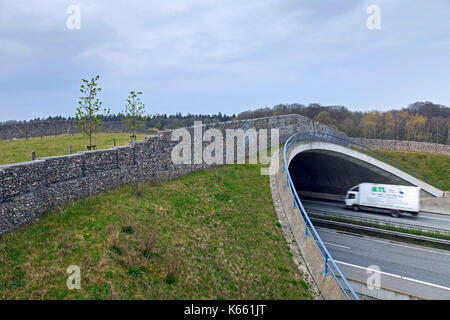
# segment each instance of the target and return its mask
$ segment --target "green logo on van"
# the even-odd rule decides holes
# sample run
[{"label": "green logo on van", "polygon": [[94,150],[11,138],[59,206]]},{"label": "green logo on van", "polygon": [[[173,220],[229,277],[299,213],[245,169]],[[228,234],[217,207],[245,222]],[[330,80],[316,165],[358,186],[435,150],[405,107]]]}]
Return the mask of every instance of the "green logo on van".
[{"label": "green logo on van", "polygon": [[372,187],[372,192],[379,192],[386,193],[385,188],[383,187]]}]

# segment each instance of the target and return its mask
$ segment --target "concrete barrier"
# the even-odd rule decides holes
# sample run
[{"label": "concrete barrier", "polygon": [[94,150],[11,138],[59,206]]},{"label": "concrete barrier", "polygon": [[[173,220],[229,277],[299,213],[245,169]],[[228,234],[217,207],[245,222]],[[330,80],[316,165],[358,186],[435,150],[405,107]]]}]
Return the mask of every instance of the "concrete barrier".
[{"label": "concrete barrier", "polygon": [[293,198],[288,188],[286,188],[286,176],[283,171],[284,165],[282,152],[280,149],[280,162],[279,169],[273,180],[277,182],[270,187],[277,189],[271,191],[278,193],[282,206],[276,206],[277,213],[286,215],[291,230],[300,251],[307,265],[311,275],[318,287],[324,299],[331,300],[347,300],[336,281],[331,275],[326,276],[324,275],[325,265],[321,255],[314,243],[311,237],[306,238],[305,233],[306,229],[304,224],[299,215],[298,209],[292,209]]}]

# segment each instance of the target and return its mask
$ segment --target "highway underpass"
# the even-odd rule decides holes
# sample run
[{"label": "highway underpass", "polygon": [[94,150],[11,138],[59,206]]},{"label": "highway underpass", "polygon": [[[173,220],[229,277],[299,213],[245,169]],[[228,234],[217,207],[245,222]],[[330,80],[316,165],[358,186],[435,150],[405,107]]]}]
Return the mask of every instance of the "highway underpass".
[{"label": "highway underpass", "polygon": [[[289,155],[287,165],[295,187],[307,212],[311,213],[318,212],[330,215],[356,215],[396,224],[406,223],[420,227],[450,230],[450,216],[421,212],[418,217],[406,215],[400,218],[393,218],[388,215],[352,211],[343,209],[343,200],[347,191],[354,186],[363,182],[420,186],[422,190],[421,197],[443,197],[442,191],[400,170],[364,154],[335,144],[314,141],[295,145]],[[369,276],[368,267],[375,266],[380,267],[381,287],[392,291],[404,293],[408,296],[429,299],[450,299],[450,251],[429,248],[403,243],[347,233],[318,227],[319,233],[331,254],[342,270],[345,277],[364,286]]]}]

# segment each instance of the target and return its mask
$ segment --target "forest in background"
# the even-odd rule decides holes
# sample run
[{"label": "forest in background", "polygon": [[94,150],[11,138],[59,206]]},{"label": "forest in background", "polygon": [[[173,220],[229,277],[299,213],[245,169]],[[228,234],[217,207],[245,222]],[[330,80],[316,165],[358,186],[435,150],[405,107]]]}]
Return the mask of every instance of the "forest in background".
[{"label": "forest in background", "polygon": [[288,114],[299,114],[307,117],[344,132],[351,137],[358,137],[376,139],[386,139],[431,142],[443,144],[450,144],[450,108],[448,107],[430,102],[415,102],[406,107],[399,110],[392,110],[383,112],[377,111],[362,112],[358,111],[351,111],[347,108],[343,106],[323,106],[319,104],[309,104],[308,106],[300,104],[281,104],[277,105],[272,108],[264,108],[242,112],[237,117],[238,120],[274,116]]},{"label": "forest in background", "polygon": [[[299,104],[279,104],[271,108],[263,108],[245,111],[237,115],[228,115],[220,113],[211,115],[207,114],[190,114],[184,115],[177,113],[173,115],[161,114],[155,114],[144,121],[144,128],[155,128],[159,130],[166,130],[192,126],[195,121],[201,121],[205,124],[210,123],[266,117],[289,114],[298,114],[307,117],[344,132],[351,137],[356,137],[380,139],[407,140],[450,144],[450,107],[428,102],[415,102],[404,108],[397,110],[360,112],[362,111],[351,111],[343,106],[325,106],[315,103],[307,105]],[[106,121],[124,121],[126,116],[120,113],[99,117]],[[50,121],[75,120],[75,117],[57,117],[39,118],[28,121]],[[20,122],[15,120],[7,122]]]}]

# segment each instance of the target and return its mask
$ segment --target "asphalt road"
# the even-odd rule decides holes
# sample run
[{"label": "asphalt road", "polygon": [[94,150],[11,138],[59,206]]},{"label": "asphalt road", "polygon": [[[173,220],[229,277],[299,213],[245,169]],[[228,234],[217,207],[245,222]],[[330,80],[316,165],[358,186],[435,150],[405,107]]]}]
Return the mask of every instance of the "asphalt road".
[{"label": "asphalt road", "polygon": [[307,212],[331,215],[336,215],[367,218],[373,220],[378,220],[387,223],[391,223],[400,225],[404,224],[417,226],[419,227],[434,228],[442,230],[450,231],[450,216],[425,212],[420,212],[418,216],[415,217],[409,214],[402,214],[402,216],[395,218],[388,214],[360,211],[354,211],[346,209],[344,203],[322,200],[302,200],[302,203]]},{"label": "asphalt road", "polygon": [[373,272],[366,270],[371,266],[377,266],[380,272],[381,287],[394,289],[399,291],[411,293],[418,296],[433,299],[450,299],[450,251],[433,249],[385,240],[349,234],[333,230],[317,228],[319,234],[336,262],[345,276],[366,282],[368,278]]}]

